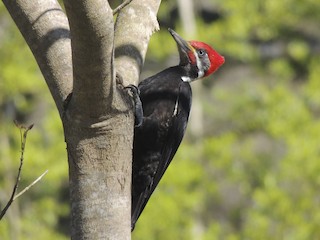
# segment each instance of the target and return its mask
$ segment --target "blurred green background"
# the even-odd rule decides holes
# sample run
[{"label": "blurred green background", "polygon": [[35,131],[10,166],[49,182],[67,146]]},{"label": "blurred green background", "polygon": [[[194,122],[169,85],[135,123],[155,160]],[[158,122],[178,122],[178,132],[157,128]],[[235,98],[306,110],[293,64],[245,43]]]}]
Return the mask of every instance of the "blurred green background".
[{"label": "blurred green background", "polygon": [[[177,63],[178,59],[175,43],[166,30],[169,26],[188,39],[197,39],[210,44],[226,58],[226,62],[212,77],[193,83],[194,102],[187,134],[176,156],[137,224],[132,239],[137,240],[190,239],[203,240],[226,239],[230,240],[245,239],[288,239],[293,240],[320,239],[320,93],[320,0],[238,0],[196,0],[189,9],[190,0],[174,1],[162,1],[159,16],[161,31],[154,34],[150,43],[142,78],[149,76],[169,66]],[[10,196],[19,163],[20,140],[19,131],[13,124],[14,119],[24,123],[35,123],[35,127],[29,133],[20,189],[26,186],[48,168],[48,173],[42,180],[14,203],[0,224],[0,239],[52,239],[59,240],[68,239],[69,223],[67,160],[62,128],[54,103],[29,49],[2,4],[0,4],[0,203],[2,208]]]}]

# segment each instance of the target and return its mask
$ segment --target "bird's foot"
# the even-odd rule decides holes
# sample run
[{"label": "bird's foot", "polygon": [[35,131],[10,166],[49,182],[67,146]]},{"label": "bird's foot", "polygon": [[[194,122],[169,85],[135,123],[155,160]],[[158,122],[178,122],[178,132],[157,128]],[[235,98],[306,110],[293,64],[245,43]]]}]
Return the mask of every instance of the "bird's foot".
[{"label": "bird's foot", "polygon": [[135,127],[139,127],[142,125],[143,121],[143,112],[142,103],[140,99],[140,92],[138,87],[132,84],[129,85],[125,87],[125,89],[129,89],[131,93],[130,95],[132,96],[134,102],[135,112]]}]

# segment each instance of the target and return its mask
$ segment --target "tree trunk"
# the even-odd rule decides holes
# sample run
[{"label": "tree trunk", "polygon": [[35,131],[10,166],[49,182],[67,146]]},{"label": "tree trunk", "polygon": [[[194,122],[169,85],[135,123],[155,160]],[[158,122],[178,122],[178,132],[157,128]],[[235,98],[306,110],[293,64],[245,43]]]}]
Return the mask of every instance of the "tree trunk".
[{"label": "tree trunk", "polygon": [[[106,0],[64,0],[67,17],[57,1],[41,0],[19,0],[15,1],[2,0],[25,39],[36,59],[54,99],[62,120],[67,146],[69,169],[71,213],[71,239],[130,239],[131,231],[131,173],[133,130],[134,122],[132,101],[122,86],[116,83],[115,73],[122,77],[124,85],[137,84],[151,34],[158,26],[156,16],[161,0],[134,0],[118,13],[116,26],[114,22],[113,12]],[[67,96],[72,92],[66,101]]]}]

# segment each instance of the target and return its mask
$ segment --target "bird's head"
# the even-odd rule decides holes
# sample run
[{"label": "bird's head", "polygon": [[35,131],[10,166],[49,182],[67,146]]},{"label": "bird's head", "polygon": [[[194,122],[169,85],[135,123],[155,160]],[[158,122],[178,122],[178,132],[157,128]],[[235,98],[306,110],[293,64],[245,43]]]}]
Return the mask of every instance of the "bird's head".
[{"label": "bird's head", "polygon": [[169,31],[176,42],[178,47],[180,58],[180,66],[183,66],[189,70],[191,76],[183,76],[182,79],[183,81],[190,82],[194,80],[208,76],[217,70],[225,61],[224,57],[222,56],[211,47],[207,44],[202,42],[196,41],[187,41],[180,37],[176,32],[169,28]]}]

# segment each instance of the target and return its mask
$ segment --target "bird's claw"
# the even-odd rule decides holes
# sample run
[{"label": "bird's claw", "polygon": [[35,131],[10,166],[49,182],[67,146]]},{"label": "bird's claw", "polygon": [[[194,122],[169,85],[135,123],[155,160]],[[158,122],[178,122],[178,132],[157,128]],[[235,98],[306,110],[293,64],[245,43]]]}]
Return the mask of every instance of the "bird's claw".
[{"label": "bird's claw", "polygon": [[125,87],[125,89],[129,89],[132,95],[133,101],[134,99],[135,115],[135,127],[139,127],[142,125],[143,121],[143,112],[142,103],[140,99],[140,91],[138,87],[132,84],[129,85]]}]

